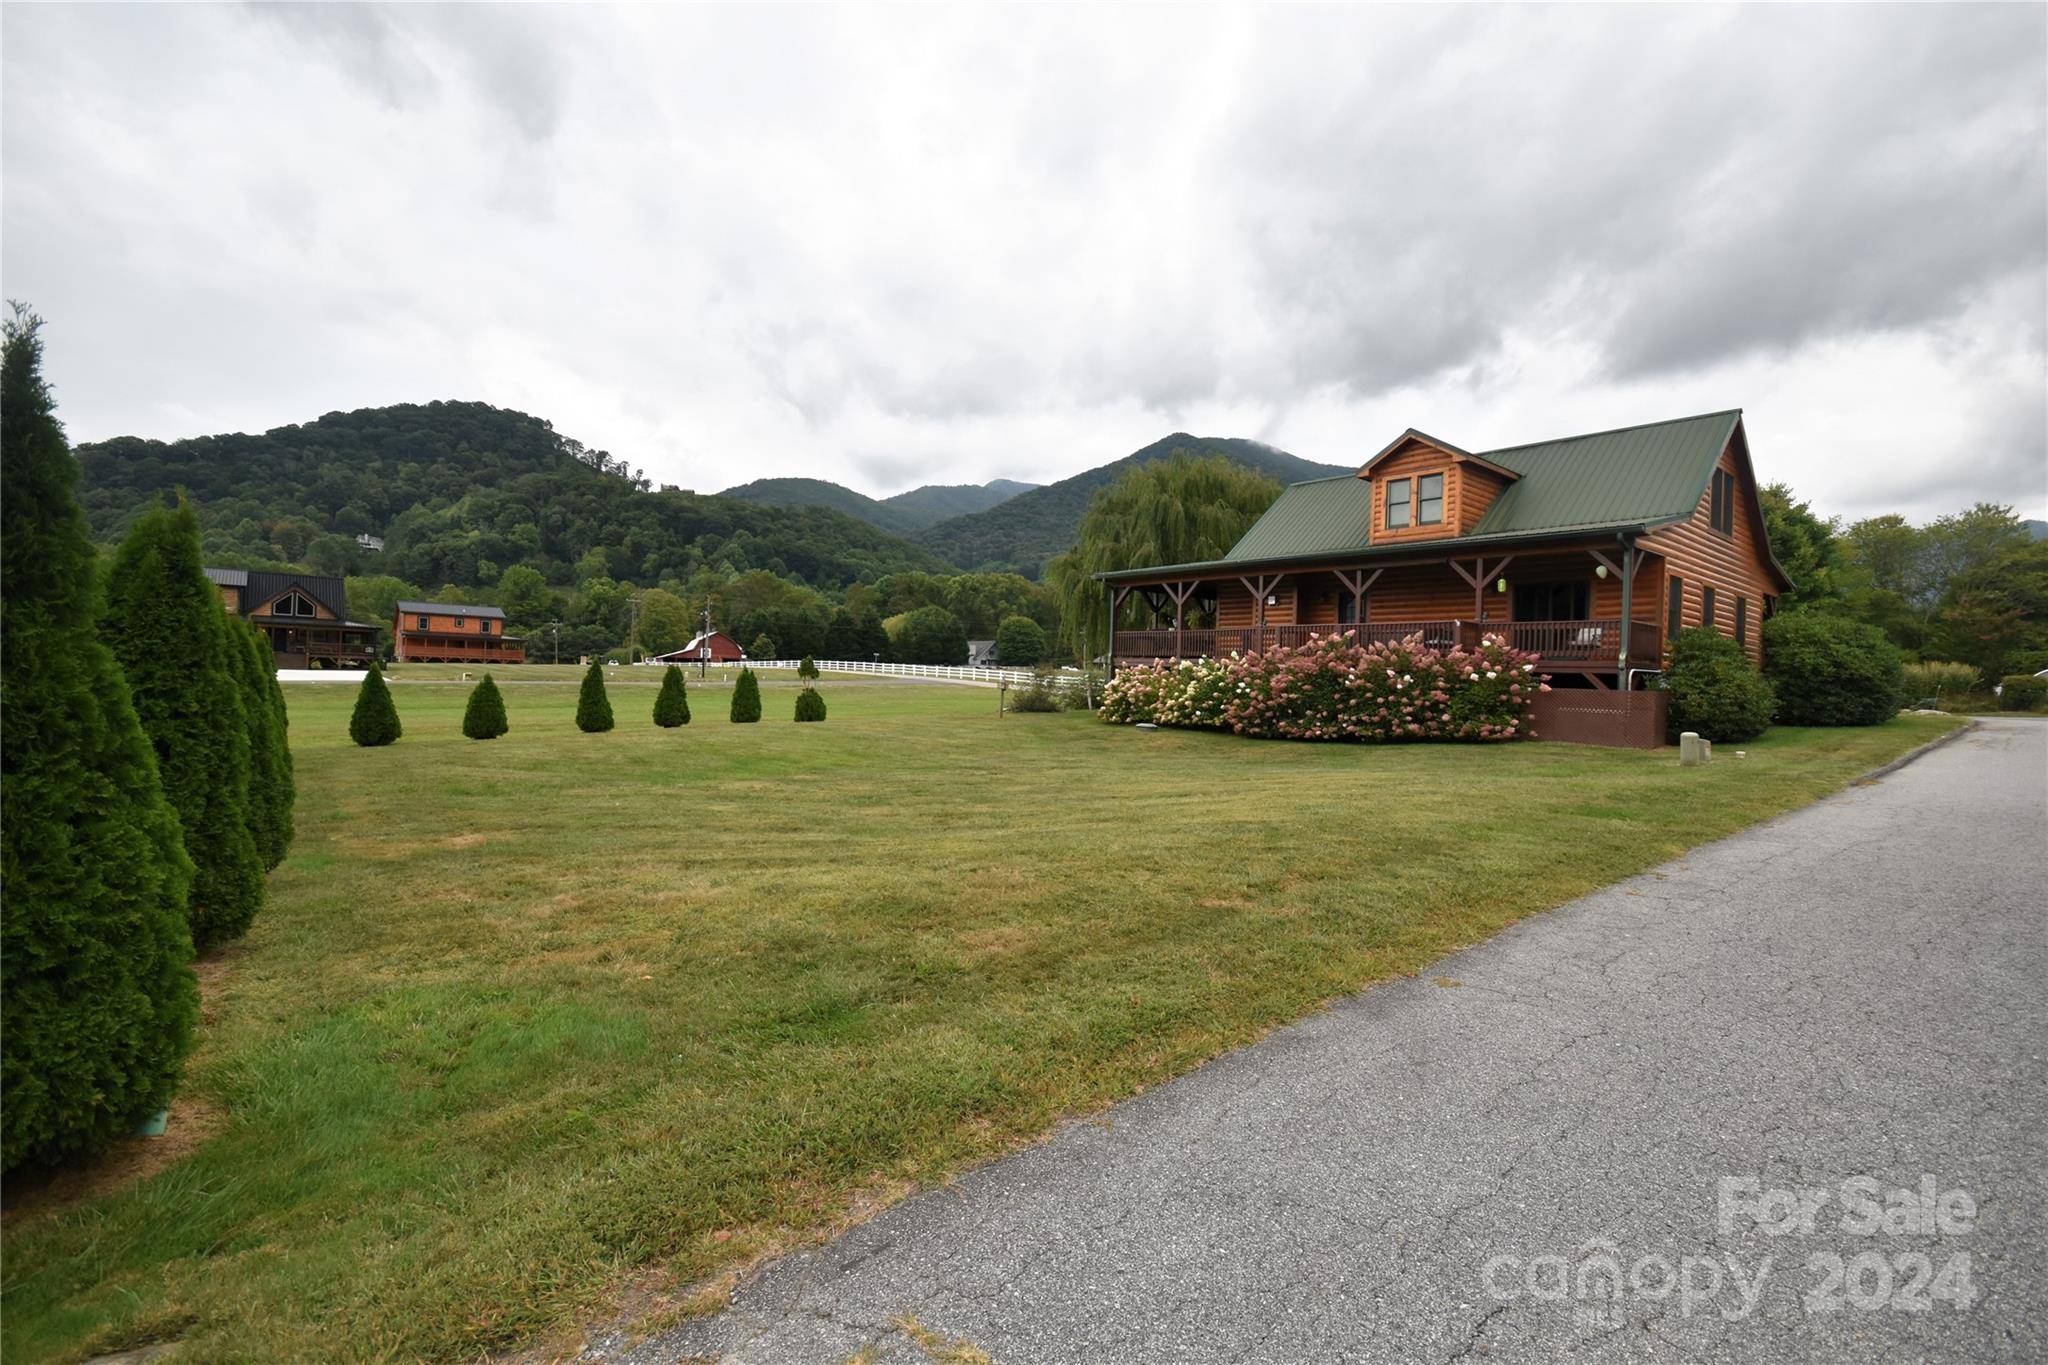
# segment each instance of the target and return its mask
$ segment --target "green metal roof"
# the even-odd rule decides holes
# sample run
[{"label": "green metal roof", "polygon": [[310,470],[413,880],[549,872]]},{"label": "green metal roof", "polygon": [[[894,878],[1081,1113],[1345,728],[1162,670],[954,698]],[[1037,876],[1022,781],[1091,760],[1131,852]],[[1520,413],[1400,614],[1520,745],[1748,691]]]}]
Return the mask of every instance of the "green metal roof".
[{"label": "green metal roof", "polygon": [[1099,574],[1110,580],[1165,570],[1186,571],[1304,559],[1335,554],[1363,558],[1444,547],[1489,545],[1554,534],[1643,529],[1690,515],[1705,492],[1713,469],[1740,421],[1740,409],[1482,452],[1477,456],[1521,475],[1506,487],[1467,536],[1370,546],[1371,485],[1357,476],[1339,476],[1290,485],[1222,560]]},{"label": "green metal roof", "polygon": [[1713,469],[1741,417],[1738,409],[1485,452],[1482,457],[1523,475],[1505,489],[1473,528],[1470,535],[1563,531],[1625,523],[1654,524],[1688,516],[1706,490]]},{"label": "green metal roof", "polygon": [[1290,485],[1223,558],[1230,562],[1251,561],[1322,552],[1335,547],[1354,547],[1364,544],[1369,534],[1372,512],[1371,483],[1352,475],[1342,475]]}]

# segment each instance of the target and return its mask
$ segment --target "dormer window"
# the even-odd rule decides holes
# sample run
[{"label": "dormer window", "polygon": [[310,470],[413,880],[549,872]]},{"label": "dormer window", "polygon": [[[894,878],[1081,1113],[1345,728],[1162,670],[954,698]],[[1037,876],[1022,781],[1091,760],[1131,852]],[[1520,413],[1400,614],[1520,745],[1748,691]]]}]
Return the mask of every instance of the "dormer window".
[{"label": "dormer window", "polygon": [[1385,524],[1388,529],[1398,529],[1408,527],[1411,517],[1411,481],[1407,478],[1388,480],[1386,491],[1386,509]]},{"label": "dormer window", "polygon": [[1444,474],[1439,473],[1418,476],[1416,480],[1416,524],[1421,525],[1441,524],[1443,520],[1443,500]]}]

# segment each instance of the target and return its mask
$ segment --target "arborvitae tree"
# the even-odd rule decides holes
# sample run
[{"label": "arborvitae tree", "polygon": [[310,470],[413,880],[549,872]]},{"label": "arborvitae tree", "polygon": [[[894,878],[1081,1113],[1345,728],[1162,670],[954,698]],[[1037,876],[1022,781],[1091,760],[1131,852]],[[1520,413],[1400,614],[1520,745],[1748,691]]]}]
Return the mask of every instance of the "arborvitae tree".
[{"label": "arborvitae tree", "polygon": [[0,845],[4,849],[4,896],[0,896],[0,1168],[53,1159],[102,1145],[167,1103],[189,1047],[198,1007],[185,902],[192,875],[176,814],[163,796],[155,759],[115,657],[98,635],[100,604],[95,552],[75,492],[79,477],[41,376],[37,320],[18,309],[6,328],[0,383],[0,652]]},{"label": "arborvitae tree", "polygon": [[164,791],[178,815],[195,871],[187,909],[193,940],[198,951],[243,934],[263,902],[264,865],[251,824],[252,747],[236,660],[245,656],[245,645],[231,633],[218,589],[205,577],[198,522],[189,504],[157,505],[139,517],[117,552],[110,572],[105,624],[107,637],[127,677],[138,715],[156,750]]},{"label": "arborvitae tree", "polygon": [[607,696],[602,666],[599,662],[592,661],[581,685],[575,723],[587,734],[610,731],[614,725],[614,716]]},{"label": "arborvitae tree", "polygon": [[826,720],[826,705],[821,695],[815,688],[805,687],[799,693],[795,701],[794,721],[799,722],[820,722]]},{"label": "arborvitae tree", "polygon": [[373,659],[360,687],[351,718],[349,732],[354,742],[363,747],[378,747],[394,743],[402,735],[402,727],[394,703],[378,663]]},{"label": "arborvitae tree", "polygon": [[818,668],[811,655],[806,655],[801,659],[798,669],[798,677],[804,679],[817,679],[821,675]]},{"label": "arborvitae tree", "polygon": [[690,716],[684,674],[678,666],[671,664],[666,667],[653,712],[654,723],[659,727],[671,728],[689,724]]},{"label": "arborvitae tree", "polygon": [[730,720],[734,723],[754,723],[760,721],[762,713],[761,700],[757,679],[751,669],[743,667],[736,682],[731,703]]},{"label": "arborvitae tree", "polygon": [[227,620],[227,632],[250,734],[251,760],[249,795],[249,822],[264,868],[273,869],[283,861],[292,839],[294,786],[279,689],[275,681],[274,652],[255,626],[232,616]]},{"label": "arborvitae tree", "polygon": [[496,738],[508,732],[509,726],[502,696],[490,675],[486,673],[473,690],[468,700],[461,728],[465,736],[474,740],[484,740]]}]

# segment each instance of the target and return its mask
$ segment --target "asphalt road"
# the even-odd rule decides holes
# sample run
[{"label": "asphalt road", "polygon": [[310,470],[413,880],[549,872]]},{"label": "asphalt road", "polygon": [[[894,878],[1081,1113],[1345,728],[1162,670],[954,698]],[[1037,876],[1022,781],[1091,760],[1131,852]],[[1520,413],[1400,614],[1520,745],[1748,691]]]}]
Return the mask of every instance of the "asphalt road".
[{"label": "asphalt road", "polygon": [[1031,1149],[894,1208],[827,1246],[768,1265],[741,1286],[730,1310],[638,1345],[593,1343],[592,1357],[637,1364],[711,1357],[750,1363],[930,1359],[897,1319],[982,1348],[997,1362],[1600,1360],[2048,1360],[2048,762],[2048,724],[1996,720],[1900,770],[1528,922],[1413,979],[1374,988]]}]

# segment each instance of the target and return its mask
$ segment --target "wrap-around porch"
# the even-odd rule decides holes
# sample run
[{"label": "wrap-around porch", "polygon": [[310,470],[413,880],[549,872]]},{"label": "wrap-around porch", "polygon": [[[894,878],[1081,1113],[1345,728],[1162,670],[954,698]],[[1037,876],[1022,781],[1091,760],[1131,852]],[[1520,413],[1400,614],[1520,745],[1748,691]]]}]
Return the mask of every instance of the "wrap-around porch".
[{"label": "wrap-around porch", "polygon": [[1608,544],[1351,564],[1335,561],[1296,566],[1205,566],[1182,575],[1163,569],[1158,578],[1125,574],[1111,581],[1110,664],[1223,655],[1305,644],[1312,638],[1350,632],[1365,643],[1393,642],[1418,633],[1431,647],[1472,646],[1488,633],[1537,656],[1557,681],[1600,688],[1629,686],[1662,665],[1662,556],[1635,546]]}]

